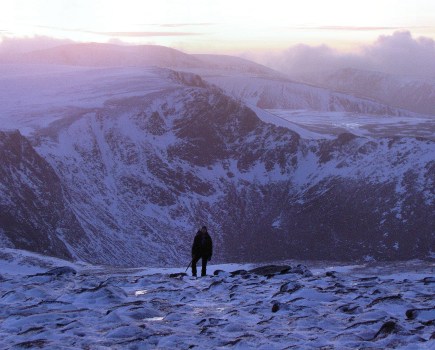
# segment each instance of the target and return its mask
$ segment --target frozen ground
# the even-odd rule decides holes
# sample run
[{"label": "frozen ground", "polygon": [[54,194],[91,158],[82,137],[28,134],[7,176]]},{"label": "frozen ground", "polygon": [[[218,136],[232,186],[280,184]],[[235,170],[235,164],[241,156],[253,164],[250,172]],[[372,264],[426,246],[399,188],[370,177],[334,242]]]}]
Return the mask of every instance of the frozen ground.
[{"label": "frozen ground", "polygon": [[298,265],[294,262],[272,266],[236,265],[209,266],[209,272],[216,275],[195,279],[183,274],[185,268],[165,269],[116,269],[69,263],[11,250],[1,250],[0,259],[0,349],[36,348],[65,349],[216,349],[224,348],[252,349],[435,349],[435,290],[434,263],[414,261],[398,264],[369,264],[352,266],[318,263]]}]

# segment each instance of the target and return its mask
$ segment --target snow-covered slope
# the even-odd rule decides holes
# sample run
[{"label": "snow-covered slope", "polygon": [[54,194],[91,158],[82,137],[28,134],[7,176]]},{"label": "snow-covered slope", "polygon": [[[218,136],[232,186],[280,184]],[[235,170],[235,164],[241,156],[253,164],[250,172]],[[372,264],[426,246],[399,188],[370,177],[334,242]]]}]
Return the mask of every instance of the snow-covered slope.
[{"label": "snow-covered slope", "polygon": [[220,70],[218,75],[214,70],[199,68],[186,69],[199,75],[208,82],[216,85],[235,98],[262,109],[281,109],[304,110],[326,112],[349,112],[359,114],[386,116],[415,116],[416,114],[409,111],[391,106],[373,99],[357,97],[348,94],[336,92],[331,90],[293,81],[286,77],[275,72],[245,70],[234,67],[231,71],[224,71]]},{"label": "snow-covered slope", "polygon": [[164,80],[150,73],[149,68],[127,67],[104,68],[30,64],[0,64],[0,121],[3,129],[19,129],[22,134],[31,135],[34,131],[45,127],[57,120],[73,119],[75,115],[80,115],[83,110],[103,107],[107,100],[142,95],[152,91],[158,91],[166,86]]},{"label": "snow-covered slope", "polygon": [[359,70],[349,68],[330,73],[304,78],[314,84],[345,93],[350,93],[362,97],[371,98],[389,105],[405,109],[419,113],[435,116],[435,79],[420,79],[397,76],[389,74],[377,72]]},{"label": "snow-covered slope", "polygon": [[209,272],[216,275],[197,279],[185,276],[182,269],[124,269],[78,265],[11,250],[0,253],[0,348],[78,348],[143,349],[234,348],[271,350],[292,347],[303,349],[337,348],[342,349],[382,348],[433,350],[435,339],[433,327],[435,317],[433,265],[416,261],[399,264],[366,264],[358,266],[321,265],[321,267],[300,265],[293,261],[286,264],[261,266],[243,266],[231,265],[209,266]]},{"label": "snow-covered slope", "polygon": [[[126,68],[155,66],[189,71],[198,74],[207,81],[217,85],[234,97],[264,109],[302,109],[318,111],[341,111],[379,115],[408,115],[412,113],[396,107],[396,104],[383,103],[384,99],[378,99],[376,94],[363,94],[361,98],[310,85],[294,82],[283,74],[266,67],[241,58],[221,55],[189,55],[177,50],[164,47],[151,45],[135,46],[123,46],[108,44],[86,43],[88,44],[71,44],[38,51],[34,51],[15,57],[0,56],[0,63],[8,63],[6,70],[11,69],[11,64],[43,65],[37,68],[38,73],[46,68],[50,71],[52,66],[66,66],[84,70],[88,67],[110,68],[121,67]],[[7,80],[1,85],[15,88],[17,81]],[[325,81],[315,82],[323,86]],[[62,81],[60,86],[65,86],[66,81]],[[7,95],[13,94],[6,88]],[[352,81],[352,77],[348,77],[346,81]],[[137,81],[133,81],[134,86],[138,85]],[[345,89],[349,94],[353,90]],[[36,89],[41,86],[36,82]],[[20,92],[24,88],[19,85]],[[424,99],[431,98],[427,95]],[[34,73],[30,77],[34,79]],[[5,97],[6,102],[10,101]]]}]

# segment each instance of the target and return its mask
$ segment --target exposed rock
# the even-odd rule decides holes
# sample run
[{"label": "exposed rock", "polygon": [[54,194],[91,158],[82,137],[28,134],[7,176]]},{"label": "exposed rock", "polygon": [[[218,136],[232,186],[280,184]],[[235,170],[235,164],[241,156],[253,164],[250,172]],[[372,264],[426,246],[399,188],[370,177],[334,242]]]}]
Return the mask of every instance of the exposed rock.
[{"label": "exposed rock", "polygon": [[249,270],[249,273],[266,276],[272,276],[278,274],[283,274],[288,273],[291,269],[291,267],[286,265],[284,266],[270,265],[266,265],[268,266],[262,266]]},{"label": "exposed rock", "polygon": [[240,270],[236,270],[231,272],[232,277],[233,276],[246,275],[248,274],[248,271],[242,269]]},{"label": "exposed rock", "polygon": [[361,309],[360,305],[356,304],[345,304],[347,305],[343,305],[338,308],[337,311],[343,312],[349,314],[354,314],[359,313]]},{"label": "exposed rock", "polygon": [[67,266],[62,266],[64,267],[58,267],[51,269],[44,274],[51,275],[59,276],[66,275],[70,274],[75,275],[77,274],[77,271],[71,267]]},{"label": "exposed rock", "polygon": [[311,271],[305,266],[300,264],[299,264],[295,267],[292,268],[287,272],[299,274],[304,276],[305,277],[312,277],[313,275]]},{"label": "exposed rock", "polygon": [[34,349],[38,348],[43,349],[41,348],[46,348],[47,346],[50,342],[46,339],[34,339],[36,340],[32,340],[23,342],[16,344],[17,348],[30,349]]},{"label": "exposed rock", "polygon": [[402,301],[402,295],[398,294],[398,295],[385,296],[378,298],[375,299],[367,306],[370,307],[380,303]]},{"label": "exposed rock", "polygon": [[226,273],[225,271],[221,270],[215,270],[213,274],[214,276],[218,276]]},{"label": "exposed rock", "polygon": [[411,309],[407,310],[406,313],[406,317],[411,320],[415,319],[423,323],[432,323],[432,325],[435,321],[435,307],[428,307],[430,308]]},{"label": "exposed rock", "polygon": [[280,310],[280,303],[277,302],[273,304],[272,307],[272,313],[275,313]]},{"label": "exposed rock", "polygon": [[302,285],[298,283],[292,282],[288,282],[282,285],[281,285],[279,293],[287,293],[291,294],[298,290],[302,288]]},{"label": "exposed rock", "polygon": [[376,340],[381,339],[386,337],[391,334],[399,332],[402,328],[394,321],[388,321],[384,323],[376,334],[375,333],[374,340]]},{"label": "exposed rock", "polygon": [[425,277],[423,280],[424,284],[427,284],[425,285],[435,283],[435,277]]}]

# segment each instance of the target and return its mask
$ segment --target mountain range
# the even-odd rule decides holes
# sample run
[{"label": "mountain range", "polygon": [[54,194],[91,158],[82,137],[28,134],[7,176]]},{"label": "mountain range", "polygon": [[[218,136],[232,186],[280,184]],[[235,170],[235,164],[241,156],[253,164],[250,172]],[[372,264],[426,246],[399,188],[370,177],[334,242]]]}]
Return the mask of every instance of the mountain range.
[{"label": "mountain range", "polygon": [[252,62],[228,56],[188,55],[172,49],[149,46],[133,48],[98,44],[80,44],[31,53],[14,62],[3,59],[0,117],[4,126],[0,134],[1,175],[0,190],[0,244],[6,247],[21,248],[59,257],[118,266],[169,265],[188,263],[193,235],[201,225],[207,225],[215,243],[215,260],[220,261],[261,261],[293,258],[306,259],[398,259],[429,258],[434,251],[435,203],[435,147],[433,138],[410,134],[357,135],[344,125],[344,132],[325,134],[299,123],[284,122],[275,111],[303,111],[313,116],[329,113],[323,129],[343,113],[349,113],[355,122],[367,116],[379,121],[392,120],[400,126],[403,120],[424,120],[432,136],[435,118],[370,96],[360,97],[294,81],[280,73]]}]

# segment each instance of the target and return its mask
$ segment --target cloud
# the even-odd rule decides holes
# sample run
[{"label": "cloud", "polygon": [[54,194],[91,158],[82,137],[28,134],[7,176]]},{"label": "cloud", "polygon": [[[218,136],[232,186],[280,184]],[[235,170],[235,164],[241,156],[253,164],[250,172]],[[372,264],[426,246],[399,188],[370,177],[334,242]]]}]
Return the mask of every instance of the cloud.
[{"label": "cloud", "polygon": [[342,54],[338,51],[325,45],[319,46],[311,46],[303,44],[300,44],[285,51],[276,58],[271,57],[268,64],[277,67],[281,70],[288,72],[301,73],[299,74],[309,73],[318,70],[334,70],[339,68],[342,66],[359,66],[363,64],[362,59],[355,55]]},{"label": "cloud", "polygon": [[[188,36],[198,35],[202,35],[202,33],[193,32],[169,31],[161,31],[157,30],[147,31],[93,31],[82,29],[76,29],[56,27],[38,26],[38,28],[67,32],[94,34],[109,37],[141,38],[158,37]],[[177,28],[194,25],[195,24],[174,24],[152,25],[152,27],[160,27]],[[204,24],[197,24],[200,25],[206,25]]]},{"label": "cloud", "polygon": [[316,27],[296,27],[296,29],[305,30],[312,30],[319,31],[317,30],[332,31],[374,31],[395,30],[402,30],[405,28],[401,27],[397,27],[375,26],[318,26]]},{"label": "cloud", "polygon": [[381,36],[372,44],[360,47],[359,51],[355,53],[344,53],[325,45],[317,46],[310,46],[302,44],[294,46],[282,52],[273,54],[265,54],[261,57],[250,55],[245,56],[293,76],[301,76],[322,71],[331,71],[343,68],[350,68],[374,70],[393,74],[435,77],[435,40],[425,37],[414,38],[409,31],[398,31],[388,36]]},{"label": "cloud", "polygon": [[136,32],[92,32],[93,34],[97,34],[106,36],[115,37],[165,37],[172,36],[170,37],[177,36],[185,36],[202,35],[201,33],[187,32],[166,32],[144,31],[140,31]]},{"label": "cloud", "polygon": [[401,73],[415,75],[435,76],[435,41],[430,38],[421,37],[416,39],[413,38],[410,32],[397,32],[390,36],[381,36],[373,45],[366,47],[363,53],[366,57],[372,61],[373,66],[388,72],[395,73]]},{"label": "cloud", "polygon": [[216,24],[214,23],[167,23],[165,24],[156,24],[156,26],[162,27],[166,27],[175,28],[181,27],[200,26],[211,26]]},{"label": "cloud", "polygon": [[374,31],[387,31],[385,30],[394,31],[404,31],[412,29],[423,30],[432,30],[435,28],[432,26],[415,26],[411,27],[393,26],[301,26],[297,27],[292,27],[292,29],[306,30],[323,31],[355,31],[360,32],[369,31],[367,32]]}]

